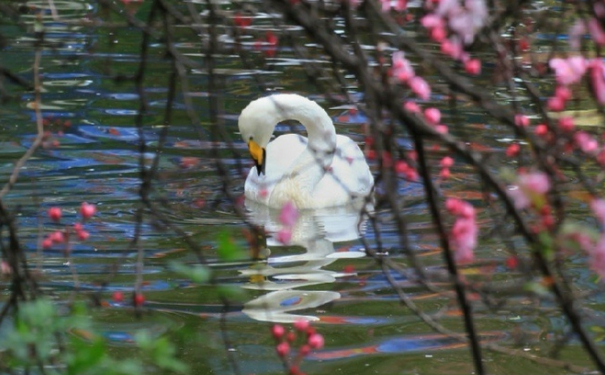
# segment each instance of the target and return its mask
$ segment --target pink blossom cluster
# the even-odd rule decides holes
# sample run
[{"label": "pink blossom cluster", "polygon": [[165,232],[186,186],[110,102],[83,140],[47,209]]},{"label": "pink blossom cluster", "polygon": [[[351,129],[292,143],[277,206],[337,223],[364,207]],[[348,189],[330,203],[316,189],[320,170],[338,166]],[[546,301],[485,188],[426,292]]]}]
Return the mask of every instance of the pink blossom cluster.
[{"label": "pink blossom cluster", "polygon": [[444,180],[448,179],[450,177],[451,173],[450,168],[452,167],[454,163],[454,159],[448,156],[446,156],[440,161],[441,171],[440,169],[439,177]]},{"label": "pink blossom cluster", "polygon": [[[88,239],[90,235],[88,231],[84,230],[83,225],[84,222],[92,217],[96,212],[96,207],[93,205],[83,201],[80,208],[80,214],[82,217],[82,222],[75,223],[72,227],[66,226],[64,230],[57,230],[46,236],[42,242],[42,247],[47,250],[56,244],[65,244],[67,250],[69,248],[68,244],[70,235],[73,232],[79,240],[84,241]],[[58,223],[61,219],[62,215],[62,210],[58,207],[51,207],[47,212],[50,219]]]},{"label": "pink blossom cluster", "polygon": [[291,201],[287,201],[282,207],[279,216],[279,221],[282,227],[275,235],[277,240],[278,241],[283,244],[289,244],[292,238],[292,230],[298,219],[299,213],[295,205]]},{"label": "pink blossom cluster", "polygon": [[431,90],[430,86],[423,78],[416,75],[411,64],[405,57],[404,51],[395,51],[392,56],[392,67],[391,74],[398,83],[405,84],[414,92],[414,94],[423,100],[427,100],[430,98]]},{"label": "pink blossom cluster", "polygon": [[555,95],[548,100],[547,104],[550,110],[555,111],[560,111],[564,110],[566,102],[571,98],[571,92],[567,86],[580,82],[584,76],[588,73],[589,78],[593,95],[599,104],[605,104],[605,64],[601,58],[597,58],[587,59],[582,56],[573,56],[565,59],[561,58],[552,58],[549,63],[550,68],[554,71],[557,84],[559,85],[555,91]]},{"label": "pink blossom cluster", "polygon": [[445,203],[446,208],[449,213],[456,216],[455,221],[449,233],[449,240],[451,245],[455,252],[455,258],[458,263],[467,263],[474,260],[474,249],[477,245],[478,229],[476,222],[476,216],[474,207],[469,203],[456,198],[448,198]]},{"label": "pink blossom cluster", "polygon": [[595,16],[597,17],[590,17],[587,22],[585,19],[578,19],[571,27],[568,34],[569,36],[569,41],[571,49],[575,50],[579,50],[581,46],[581,41],[584,35],[588,33],[596,44],[600,46],[605,46],[605,31],[601,25],[601,21],[605,20],[605,3],[602,1],[596,1],[592,3]]},{"label": "pink blossom cluster", "polygon": [[[440,124],[441,116],[439,109],[431,107],[424,110],[424,118],[428,124],[434,128],[438,133],[443,134],[447,134],[449,130],[446,124]],[[421,114],[421,110],[420,106],[416,103],[411,101],[406,101],[403,106],[404,109],[412,113]]]},{"label": "pink blossom cluster", "polygon": [[[476,35],[485,24],[488,16],[487,7],[484,0],[465,0],[462,2],[458,0],[441,0],[439,1],[429,1],[428,4],[433,6],[432,11],[426,15],[421,19],[421,23],[429,32],[431,39],[440,44],[440,48],[441,52],[456,60],[463,62],[467,73],[474,75],[480,74],[481,69],[481,62],[477,59],[472,59],[468,53],[464,50],[464,45],[468,45],[472,43]],[[448,39],[448,30],[452,33]]]},{"label": "pink blossom cluster", "polygon": [[383,12],[387,12],[393,9],[400,12],[405,11],[407,8],[407,0],[395,0],[393,4],[392,0],[380,0]]},{"label": "pink blossom cluster", "polygon": [[521,173],[517,181],[517,185],[511,188],[508,193],[512,199],[517,209],[524,209],[529,207],[539,199],[543,199],[544,195],[550,190],[550,181],[548,175],[540,171],[534,171],[536,172]]},{"label": "pink blossom cluster", "polygon": [[[304,319],[299,319],[294,324],[294,330],[287,331],[282,325],[276,324],[272,326],[271,331],[276,343],[276,351],[279,357],[283,359],[285,364],[289,366],[289,375],[303,375],[299,367],[301,361],[305,357],[314,349],[321,349],[324,345],[324,339],[322,335],[316,332],[315,328],[311,327],[309,321]],[[304,341],[301,345],[296,356],[290,360],[289,356],[291,353],[291,346],[298,340],[297,332],[304,336]]]}]

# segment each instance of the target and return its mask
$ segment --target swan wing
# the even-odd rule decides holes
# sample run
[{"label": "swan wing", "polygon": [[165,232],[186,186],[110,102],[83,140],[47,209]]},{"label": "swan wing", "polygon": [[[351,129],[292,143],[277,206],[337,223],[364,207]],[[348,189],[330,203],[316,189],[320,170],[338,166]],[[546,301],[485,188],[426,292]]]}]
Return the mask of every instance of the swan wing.
[{"label": "swan wing", "polygon": [[314,197],[317,201],[315,203],[316,207],[326,207],[350,203],[352,201],[362,199],[370,193],[374,184],[374,180],[363,153],[355,142],[346,136],[338,135],[336,154],[331,165],[330,169],[315,188]]},{"label": "swan wing", "polygon": [[265,173],[259,177],[256,167],[251,168],[245,183],[245,194],[248,199],[258,202],[266,204],[276,183],[278,183],[289,170],[294,162],[306,148],[308,142],[307,138],[297,134],[286,134],[278,137],[267,145],[266,152],[266,160]]}]

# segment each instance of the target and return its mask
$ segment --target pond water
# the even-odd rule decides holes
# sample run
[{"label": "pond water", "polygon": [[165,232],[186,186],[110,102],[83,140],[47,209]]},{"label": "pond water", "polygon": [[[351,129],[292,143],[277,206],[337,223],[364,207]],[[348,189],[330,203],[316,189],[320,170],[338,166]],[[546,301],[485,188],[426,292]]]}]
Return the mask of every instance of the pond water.
[{"label": "pond water", "polygon": [[[142,91],[149,105],[143,120],[147,163],[151,163],[160,147],[158,175],[152,195],[168,219],[203,249],[220,285],[243,287],[244,297],[225,311],[215,285],[197,285],[170,270],[169,263],[174,260],[192,264],[198,260],[182,240],[161,222],[145,219],[139,246],[144,250],[143,289],[146,301],[144,314],[137,318],[128,304],[111,301],[112,291],[131,292],[136,280],[138,250],[131,243],[136,230],[135,214],[140,205],[140,135],[136,127],[140,93],[132,81],[114,79],[118,75],[134,75],[139,67],[141,35],[134,27],[119,25],[112,29],[66,22],[103,14],[97,3],[86,1],[53,1],[62,21],[55,21],[47,3],[31,1],[26,5],[41,8],[46,40],[56,46],[41,49],[39,76],[43,87],[42,110],[45,119],[64,134],[51,136],[61,145],[38,150],[23,168],[16,186],[3,200],[13,209],[19,207],[19,234],[33,266],[41,270],[41,285],[56,301],[68,300],[75,290],[93,293],[103,285],[103,307],[92,310],[98,330],[110,340],[115,355],[129,355],[134,330],[145,327],[158,335],[179,332],[189,333],[178,351],[197,374],[231,374],[230,355],[244,374],[275,374],[283,372],[270,332],[272,322],[291,322],[301,316],[310,319],[326,341],[325,348],[312,354],[301,367],[309,374],[468,374],[474,371],[468,347],[447,336],[435,333],[403,305],[375,260],[366,256],[356,230],[358,218],[355,212],[326,212],[301,215],[290,246],[283,246],[270,237],[265,240],[271,256],[260,265],[219,261],[216,244],[220,236],[230,236],[245,249],[247,227],[223,192],[223,180],[214,167],[218,157],[225,167],[234,197],[242,196],[244,177],[251,164],[237,132],[237,117],[248,102],[262,95],[264,88],[298,93],[316,99],[334,119],[338,132],[363,143],[366,118],[350,106],[334,106],[312,83],[296,50],[281,47],[276,55],[255,41],[274,27],[271,16],[260,12],[241,38],[246,48],[239,52],[225,27],[218,27],[221,43],[215,56],[217,95],[221,113],[213,120],[209,103],[209,81],[201,48],[207,41],[189,30],[176,30],[172,44],[184,57],[196,61],[200,69],[187,72],[188,87],[178,84],[167,137],[160,146],[169,87],[170,62],[163,57],[164,43],[151,40]],[[484,339],[539,355],[545,344],[562,325],[565,319],[545,307],[544,314],[521,307],[532,302],[521,296],[518,307],[507,306],[496,312],[476,304],[477,325]],[[7,181],[15,162],[34,141],[36,130],[33,92],[22,94],[13,87],[19,98],[0,106],[0,182]],[[419,183],[401,183],[413,248],[431,270],[442,268],[442,257]],[[64,211],[63,223],[75,223],[80,203],[85,201],[97,204],[98,214],[86,224],[91,239],[74,245],[70,259],[66,259],[61,248],[40,251],[40,237],[61,227],[46,217],[47,208],[59,205]],[[27,80],[32,77],[35,54],[32,13],[22,15],[23,26],[1,26],[0,31],[11,40],[0,52],[0,64]],[[464,333],[460,312],[450,290],[430,292],[398,274],[395,281],[426,314],[437,316],[445,327]],[[505,129],[486,123],[480,110],[463,102],[465,128],[453,131],[479,134],[474,144],[479,152],[501,154],[513,135]],[[485,362],[491,374],[532,373],[568,373],[562,369],[485,350]],[[501,281],[506,283],[520,276],[506,269],[501,244],[485,239],[479,251]],[[381,229],[381,242],[392,258],[405,266],[407,258],[397,254],[399,243],[396,226],[386,220]],[[455,167],[450,188],[468,199],[481,200],[481,193],[468,188],[469,170]],[[250,221],[265,226],[270,232],[276,228],[276,213],[248,206]],[[578,343],[572,341],[560,354],[580,365],[591,364]],[[309,61],[329,72],[331,65],[318,46],[305,45]],[[360,227],[370,246],[374,246],[376,233],[365,223]],[[201,127],[193,127],[186,107],[191,100]],[[216,121],[224,126],[228,138],[215,142]],[[137,9],[136,18],[142,21],[148,12],[149,1]],[[290,27],[289,38],[302,38],[304,31]],[[295,125],[281,125],[276,131],[301,130]],[[347,89],[358,100],[355,82],[351,80]],[[445,98],[434,96],[433,105],[440,106]],[[245,60],[264,62],[250,68]],[[589,279],[578,264],[578,276]]]}]

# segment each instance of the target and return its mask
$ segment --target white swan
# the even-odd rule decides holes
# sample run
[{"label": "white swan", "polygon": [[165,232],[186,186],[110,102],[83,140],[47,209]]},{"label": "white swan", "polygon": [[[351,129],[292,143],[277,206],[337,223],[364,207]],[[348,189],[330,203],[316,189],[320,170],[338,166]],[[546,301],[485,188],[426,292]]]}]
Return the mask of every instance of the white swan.
[{"label": "white swan", "polygon": [[[290,200],[298,209],[311,209],[331,207],[360,203],[369,195],[373,186],[373,178],[363,154],[356,143],[346,136],[336,134],[333,123],[327,113],[315,102],[295,94],[277,94],[252,101],[241,113],[238,124],[243,140],[248,144],[249,150],[256,164],[250,171],[245,183],[245,198],[278,209]],[[281,135],[269,143],[277,123],[289,119],[299,121],[307,130],[308,139],[296,134]]]}]

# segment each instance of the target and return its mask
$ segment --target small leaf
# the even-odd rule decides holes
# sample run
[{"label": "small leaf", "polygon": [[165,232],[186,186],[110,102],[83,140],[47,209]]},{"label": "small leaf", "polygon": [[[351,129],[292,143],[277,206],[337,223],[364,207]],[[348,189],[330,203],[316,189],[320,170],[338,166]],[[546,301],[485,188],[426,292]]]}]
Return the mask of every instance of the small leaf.
[{"label": "small leaf", "polygon": [[173,271],[190,279],[192,282],[200,284],[207,283],[211,276],[211,271],[207,266],[199,265],[189,266],[177,261],[173,261],[169,263],[169,268]]}]

